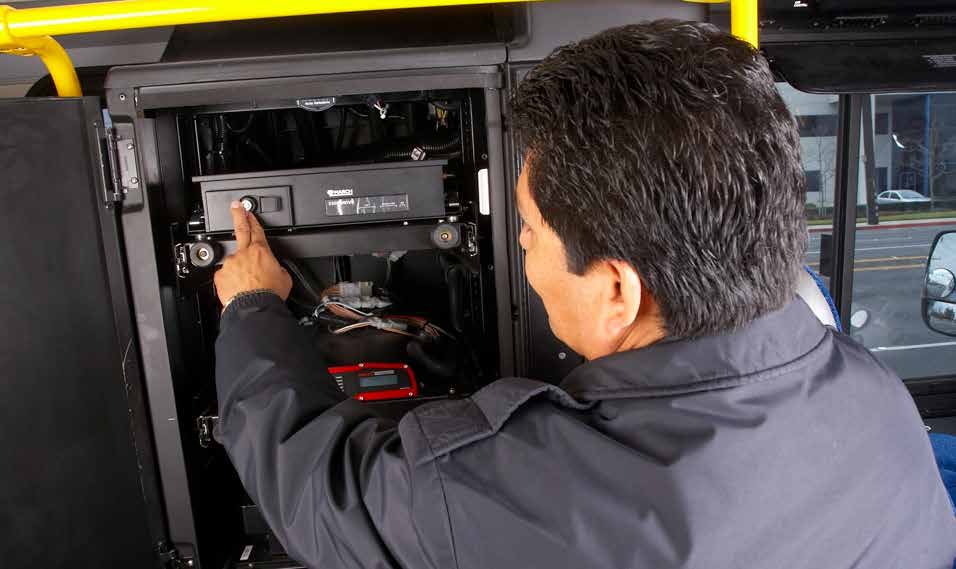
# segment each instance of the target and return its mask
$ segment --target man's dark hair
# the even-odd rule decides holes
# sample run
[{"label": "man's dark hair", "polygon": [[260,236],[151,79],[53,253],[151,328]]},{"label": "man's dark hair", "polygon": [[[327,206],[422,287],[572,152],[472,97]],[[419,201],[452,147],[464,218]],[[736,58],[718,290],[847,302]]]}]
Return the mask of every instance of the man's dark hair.
[{"label": "man's dark hair", "polygon": [[513,102],[514,127],[529,153],[529,187],[543,218],[564,243],[570,270],[581,275],[598,259],[617,259],[631,263],[659,305],[669,336],[679,338],[722,333],[743,325],[791,301],[806,245],[804,210],[805,180],[799,154],[799,136],[795,122],[777,91],[766,61],[751,46],[707,24],[663,20],[611,29],[583,41],[559,48],[533,69],[521,83]]}]

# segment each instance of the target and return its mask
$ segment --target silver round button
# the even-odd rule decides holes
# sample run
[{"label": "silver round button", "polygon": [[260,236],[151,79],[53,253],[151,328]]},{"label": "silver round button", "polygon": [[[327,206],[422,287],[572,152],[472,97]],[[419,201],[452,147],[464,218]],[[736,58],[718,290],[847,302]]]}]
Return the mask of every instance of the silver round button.
[{"label": "silver round button", "polygon": [[254,197],[250,196],[245,196],[239,200],[244,209],[249,212],[255,212],[258,205],[257,201]]}]

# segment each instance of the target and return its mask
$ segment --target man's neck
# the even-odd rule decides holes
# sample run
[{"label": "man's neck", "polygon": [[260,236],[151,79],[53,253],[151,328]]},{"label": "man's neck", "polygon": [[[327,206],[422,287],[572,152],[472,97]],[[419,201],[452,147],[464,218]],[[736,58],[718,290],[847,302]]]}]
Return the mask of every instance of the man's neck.
[{"label": "man's neck", "polygon": [[623,336],[621,341],[614,352],[620,352],[640,349],[651,345],[661,340],[666,337],[666,331],[661,322],[658,318],[648,319],[646,320],[639,318],[628,332]]}]

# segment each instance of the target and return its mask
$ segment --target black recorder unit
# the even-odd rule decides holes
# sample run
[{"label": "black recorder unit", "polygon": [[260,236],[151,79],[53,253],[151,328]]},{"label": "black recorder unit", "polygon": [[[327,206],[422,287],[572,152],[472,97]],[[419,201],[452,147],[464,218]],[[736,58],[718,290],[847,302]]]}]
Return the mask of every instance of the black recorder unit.
[{"label": "black recorder unit", "polygon": [[232,231],[230,203],[238,200],[248,210],[253,211],[266,227],[312,227],[394,220],[435,218],[445,215],[445,201],[443,188],[444,170],[448,160],[423,160],[401,162],[338,166],[332,167],[203,176],[196,176],[191,179],[200,186],[205,214],[205,231],[209,233]]}]

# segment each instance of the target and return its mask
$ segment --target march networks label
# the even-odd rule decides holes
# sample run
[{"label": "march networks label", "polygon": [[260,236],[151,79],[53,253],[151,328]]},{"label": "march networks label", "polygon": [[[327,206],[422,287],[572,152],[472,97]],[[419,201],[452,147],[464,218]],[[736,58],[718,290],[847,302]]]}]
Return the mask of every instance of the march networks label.
[{"label": "march networks label", "polygon": [[395,195],[371,196],[330,199],[326,199],[326,215],[332,217],[344,216],[385,214],[409,211],[409,200],[407,194],[393,194]]},{"label": "march networks label", "polygon": [[327,190],[327,196],[331,198],[336,197],[350,197],[354,195],[354,190],[351,188],[346,188],[342,189],[333,189]]}]

